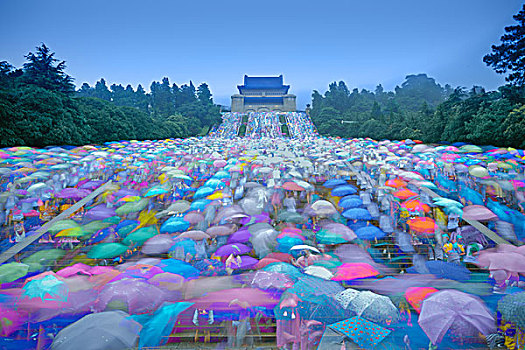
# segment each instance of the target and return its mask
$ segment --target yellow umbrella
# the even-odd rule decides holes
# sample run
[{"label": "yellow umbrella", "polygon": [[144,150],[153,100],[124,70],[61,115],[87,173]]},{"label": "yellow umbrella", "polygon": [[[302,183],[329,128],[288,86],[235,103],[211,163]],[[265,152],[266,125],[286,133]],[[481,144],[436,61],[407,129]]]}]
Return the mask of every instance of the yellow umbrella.
[{"label": "yellow umbrella", "polygon": [[57,233],[55,237],[74,237],[83,236],[85,233],[82,229],[81,227],[74,227],[72,228],[64,229]]},{"label": "yellow umbrella", "polygon": [[222,192],[217,192],[205,197],[210,200],[222,199],[228,197],[232,197],[228,195],[227,195]]}]

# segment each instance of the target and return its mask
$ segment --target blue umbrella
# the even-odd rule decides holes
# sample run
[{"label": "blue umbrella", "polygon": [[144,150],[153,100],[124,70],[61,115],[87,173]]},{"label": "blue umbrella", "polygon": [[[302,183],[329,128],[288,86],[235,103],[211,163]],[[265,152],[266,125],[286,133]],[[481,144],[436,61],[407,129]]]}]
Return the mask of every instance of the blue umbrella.
[{"label": "blue umbrella", "polygon": [[230,174],[228,172],[224,171],[220,171],[216,173],[212,176],[212,178],[219,179],[225,179],[230,178]]},{"label": "blue umbrella", "polygon": [[276,262],[268,265],[261,269],[264,271],[271,272],[277,272],[285,274],[288,277],[292,279],[297,279],[303,276],[304,276],[296,267],[288,263],[280,262]]},{"label": "blue umbrella", "polygon": [[87,243],[90,244],[94,244],[99,243],[103,241],[110,236],[110,235],[115,233],[114,227],[107,227],[94,233],[88,241]]},{"label": "blue umbrella", "polygon": [[324,187],[329,188],[334,188],[334,187],[342,185],[346,185],[347,183],[346,181],[339,179],[329,179],[331,180],[327,180],[323,185]]},{"label": "blue umbrella", "polygon": [[161,268],[163,271],[180,275],[186,279],[199,277],[200,272],[190,264],[180,260],[174,259],[165,259],[156,265],[156,266]]},{"label": "blue umbrella", "polygon": [[183,232],[187,230],[190,226],[190,223],[179,217],[172,217],[165,221],[161,227],[160,230],[161,233],[170,233]]},{"label": "blue umbrella", "polygon": [[365,319],[358,316],[329,325],[330,328],[342,333],[362,348],[371,349],[380,343],[383,339],[389,335],[391,331]]},{"label": "blue umbrella", "polygon": [[373,225],[369,225],[358,229],[354,231],[358,237],[358,238],[366,240],[380,239],[386,236],[386,235],[387,234],[377,227]]},{"label": "blue umbrella", "polygon": [[212,178],[210,179],[204,183],[204,186],[216,189],[219,188],[223,188],[225,185],[225,183],[219,179],[215,178]]},{"label": "blue umbrella", "polygon": [[343,196],[355,194],[358,192],[356,188],[354,186],[347,184],[348,185],[344,185],[338,186],[332,189],[331,194],[333,196],[341,197]]},{"label": "blue umbrella", "polygon": [[215,189],[208,187],[202,186],[204,187],[200,187],[194,194],[193,198],[195,199],[204,198],[210,195],[215,192]]},{"label": "blue umbrella", "polygon": [[363,208],[351,208],[344,211],[343,211],[341,215],[346,218],[352,220],[372,220],[372,217],[368,210],[367,210]]},{"label": "blue umbrella", "polygon": [[155,347],[166,344],[168,337],[172,331],[179,314],[187,309],[195,303],[187,302],[177,302],[175,303],[165,303],[151,315],[134,315],[130,317],[143,325],[143,327],[140,333],[139,344],[139,349],[146,347]]},{"label": "blue umbrella", "polygon": [[362,206],[363,205],[363,201],[359,198],[350,198],[344,197],[339,201],[338,205],[342,208],[346,209],[353,208],[357,208]]},{"label": "blue umbrella", "polygon": [[185,255],[188,253],[195,257],[196,253],[196,242],[191,239],[184,239],[180,238],[170,249],[170,252],[174,252],[178,249],[182,249]]},{"label": "blue umbrella", "polygon": [[209,203],[211,203],[211,200],[205,199],[199,199],[194,201],[193,201],[190,206],[190,211],[204,211]]},{"label": "blue umbrella", "polygon": [[[439,260],[433,260],[431,261],[426,261],[425,264],[426,269],[432,274],[439,278],[447,279],[451,279],[460,282],[469,282],[471,272],[465,267],[457,264],[443,261]],[[425,273],[428,271],[420,270],[416,269],[416,267],[411,267],[406,270],[409,273]]]}]

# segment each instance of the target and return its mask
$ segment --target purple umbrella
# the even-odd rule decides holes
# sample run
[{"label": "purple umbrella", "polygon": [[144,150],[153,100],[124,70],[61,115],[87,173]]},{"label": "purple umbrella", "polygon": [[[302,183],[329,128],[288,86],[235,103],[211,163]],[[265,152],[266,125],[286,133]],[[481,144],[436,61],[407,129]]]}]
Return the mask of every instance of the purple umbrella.
[{"label": "purple umbrella", "polygon": [[126,188],[120,188],[116,193],[115,191],[114,196],[118,197],[133,196],[140,196],[140,192],[138,190]]},{"label": "purple umbrella", "polygon": [[253,249],[241,243],[237,243],[235,244],[228,244],[220,247],[215,253],[216,256],[228,256],[232,254],[237,254],[235,255],[244,254],[249,252]]},{"label": "purple umbrella", "polygon": [[144,244],[141,250],[144,254],[153,255],[158,254],[162,254],[167,253],[170,249],[175,243],[172,237],[168,234],[159,234],[147,240]]},{"label": "purple umbrella", "polygon": [[335,253],[343,263],[365,263],[370,265],[380,272],[384,273],[388,273],[392,270],[383,265],[375,262],[367,251],[356,245],[350,244],[341,244],[335,251]]},{"label": "purple umbrella", "polygon": [[55,197],[59,198],[76,199],[80,199],[85,197],[91,193],[91,191],[85,189],[69,188],[64,188],[64,189],[59,192],[59,193],[55,194]]},{"label": "purple umbrella", "polygon": [[455,290],[442,290],[431,295],[422,302],[421,312],[418,321],[419,324],[434,345],[439,344],[446,333],[450,330],[453,335],[468,337],[470,336],[475,337],[480,333],[487,335],[496,331],[495,320],[491,313],[480,299],[474,296]]},{"label": "purple umbrella", "polygon": [[97,188],[105,182],[101,180],[91,180],[87,182],[78,187],[81,189],[86,189],[93,190]]},{"label": "purple umbrella", "polygon": [[236,261],[233,262],[231,268],[234,269],[249,269],[256,265],[259,261],[259,260],[249,256],[240,256],[240,264],[238,265]]},{"label": "purple umbrella", "polygon": [[139,278],[133,279],[124,279],[107,284],[101,291],[95,303],[94,309],[98,312],[104,311],[109,303],[117,300],[126,303],[130,314],[138,314],[151,312],[157,309],[160,304],[164,301],[164,292],[157,287],[148,283],[144,280]]},{"label": "purple umbrella", "polygon": [[113,208],[108,208],[105,204],[101,204],[91,209],[86,213],[85,217],[92,220],[102,220],[109,217],[116,216],[115,209]]},{"label": "purple umbrella", "polygon": [[247,228],[244,228],[240,230],[235,232],[229,236],[227,242],[228,244],[239,243],[243,243],[248,242],[251,236],[251,234],[248,230]]}]

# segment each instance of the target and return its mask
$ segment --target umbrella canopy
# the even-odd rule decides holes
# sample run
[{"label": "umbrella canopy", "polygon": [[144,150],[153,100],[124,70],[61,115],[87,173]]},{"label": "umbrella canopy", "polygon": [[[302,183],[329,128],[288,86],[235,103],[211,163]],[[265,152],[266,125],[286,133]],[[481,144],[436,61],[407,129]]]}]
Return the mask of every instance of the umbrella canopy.
[{"label": "umbrella canopy", "polygon": [[237,255],[248,253],[253,249],[241,243],[237,243],[235,244],[228,244],[220,247],[214,254],[217,256],[228,256],[232,254]]},{"label": "umbrella canopy", "polygon": [[421,303],[429,296],[434,293],[438,291],[438,290],[432,287],[409,287],[405,292],[405,298],[414,309],[419,313],[421,312]]},{"label": "umbrella canopy", "polygon": [[140,331],[142,327],[139,323],[130,319],[128,314],[122,311],[108,311],[87,315],[63,329],[57,334],[50,349],[57,350],[69,350],[78,349],[80,343],[82,348],[89,350],[94,349],[117,350],[130,348],[134,347]]},{"label": "umbrella canopy", "polygon": [[101,243],[94,246],[87,254],[88,258],[93,259],[104,259],[113,258],[121,255],[125,253],[128,249],[128,247],[120,243]]},{"label": "umbrella canopy", "polygon": [[166,234],[158,234],[148,239],[144,244],[141,250],[144,254],[154,255],[167,253],[170,249],[175,243],[170,235]]},{"label": "umbrella canopy", "polygon": [[498,301],[497,309],[501,314],[502,318],[506,321],[515,323],[520,328],[525,328],[525,292],[520,292],[514,294],[506,295]]},{"label": "umbrella canopy", "polygon": [[357,190],[354,186],[347,184],[343,185],[341,185],[336,187],[332,189],[331,194],[332,196],[337,197],[341,197],[349,195],[357,194]]},{"label": "umbrella canopy", "polygon": [[389,335],[391,331],[365,319],[360,317],[352,317],[352,318],[329,325],[329,327],[343,334],[364,349],[371,349],[380,343],[383,339]]},{"label": "umbrella canopy", "polygon": [[94,306],[95,310],[99,311],[104,311],[110,302],[118,301],[125,304],[131,314],[137,314],[154,311],[163,302],[164,292],[157,287],[148,283],[144,279],[138,278],[125,278],[114,282],[108,283],[100,292]]},{"label": "umbrella canopy", "polygon": [[29,265],[20,263],[13,262],[11,263],[5,263],[0,266],[0,283],[8,283],[16,280],[26,275],[29,269]]},{"label": "umbrella canopy", "polygon": [[471,205],[463,207],[463,218],[465,219],[483,221],[497,220],[498,216],[491,211],[491,210],[484,206],[480,205]]},{"label": "umbrella canopy", "polygon": [[344,211],[343,211],[341,215],[346,218],[352,220],[371,220],[373,219],[370,213],[367,209],[361,208],[351,208]]},{"label": "umbrella canopy", "polygon": [[413,230],[416,234],[427,236],[433,236],[435,232],[436,227],[436,223],[432,218],[426,217],[417,217],[409,220],[408,219],[407,223],[412,231]]},{"label": "umbrella canopy", "polygon": [[338,281],[342,281],[351,280],[376,276],[380,274],[377,270],[370,265],[365,263],[344,263],[338,267],[334,276],[331,280]]},{"label": "umbrella canopy", "polygon": [[475,336],[479,333],[486,335],[495,332],[495,320],[491,313],[480,299],[468,294],[455,290],[442,290],[431,295],[423,301],[418,322],[433,344],[439,344],[446,333],[450,330],[458,336]]}]

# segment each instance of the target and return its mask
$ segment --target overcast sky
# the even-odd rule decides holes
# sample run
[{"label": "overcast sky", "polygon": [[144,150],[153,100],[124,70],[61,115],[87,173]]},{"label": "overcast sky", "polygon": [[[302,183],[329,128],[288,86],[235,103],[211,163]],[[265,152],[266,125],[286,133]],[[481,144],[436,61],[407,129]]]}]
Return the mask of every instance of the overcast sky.
[{"label": "overcast sky", "polygon": [[426,73],[440,83],[469,87],[476,84],[491,90],[503,84],[505,79],[483,63],[482,58],[504,33],[504,27],[513,23],[512,16],[520,10],[523,2],[516,0],[443,0],[436,1],[414,0],[366,0],[297,1],[293,0],[235,1],[125,0],[0,0],[0,60],[6,60],[19,68],[24,62],[23,56],[43,42],[56,52],[56,57],[67,61],[67,71],[79,86],[86,82],[92,85],[103,76],[109,84],[116,83],[142,85],[148,90],[152,81],[168,77],[179,85],[192,80],[196,86],[204,81],[209,84],[216,102],[230,105],[229,95],[236,93],[236,85],[242,83],[243,75],[284,75],[285,83],[292,85],[290,92],[298,95],[298,108],[303,109],[314,89],[324,92],[330,82],[344,80],[349,86],[373,90],[381,82],[387,91],[402,83],[407,74]]}]

